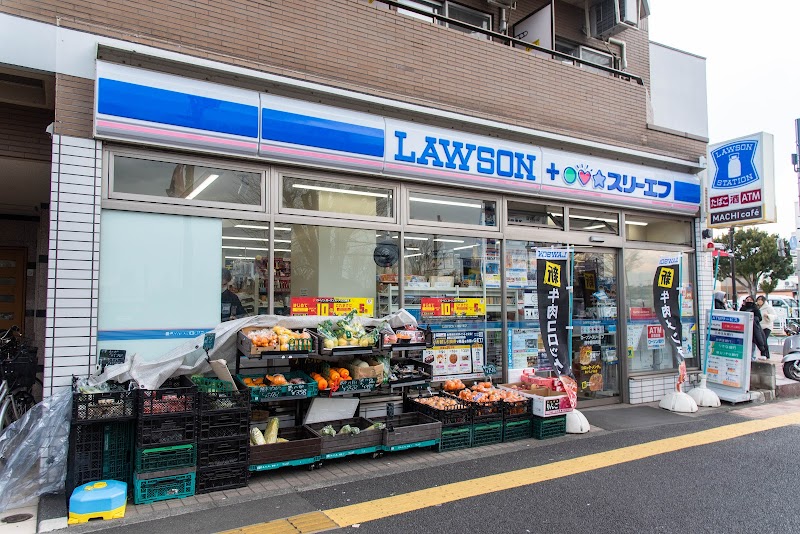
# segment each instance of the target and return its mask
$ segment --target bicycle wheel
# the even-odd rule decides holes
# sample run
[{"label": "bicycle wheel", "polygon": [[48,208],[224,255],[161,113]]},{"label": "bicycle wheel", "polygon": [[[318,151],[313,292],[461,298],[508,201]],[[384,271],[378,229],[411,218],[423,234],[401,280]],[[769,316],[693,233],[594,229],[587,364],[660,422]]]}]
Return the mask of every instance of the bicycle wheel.
[{"label": "bicycle wheel", "polygon": [[19,419],[36,404],[36,401],[32,394],[26,390],[18,390],[12,393],[12,415],[15,421]]}]

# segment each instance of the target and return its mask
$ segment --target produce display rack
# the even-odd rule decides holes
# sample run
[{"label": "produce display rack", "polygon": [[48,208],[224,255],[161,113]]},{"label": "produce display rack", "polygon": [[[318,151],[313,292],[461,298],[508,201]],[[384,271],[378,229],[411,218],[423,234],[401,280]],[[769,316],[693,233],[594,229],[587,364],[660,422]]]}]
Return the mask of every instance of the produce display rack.
[{"label": "produce display rack", "polygon": [[331,389],[321,390],[319,391],[320,396],[332,397],[368,393],[374,391],[377,385],[377,378],[361,378],[363,379],[347,380],[340,381],[337,391],[332,391]]},{"label": "produce display rack", "polygon": [[420,351],[433,346],[433,333],[429,325],[426,329],[422,330],[424,333],[424,342],[420,342],[398,341],[397,343],[389,344],[385,344],[383,335],[380,339],[378,348],[381,352],[390,352],[399,353],[411,351]]},{"label": "produce display rack", "polygon": [[438,446],[441,441],[442,423],[419,412],[407,412],[395,416],[377,417],[370,419],[375,423],[384,423],[382,448],[383,451],[392,452],[414,448],[421,448]]},{"label": "produce display rack", "polygon": [[[297,370],[283,373],[287,381],[295,378],[299,378],[307,381],[303,384],[287,384],[280,386],[265,385],[263,386],[247,386],[251,402],[268,402],[282,400],[295,400],[299,398],[307,398],[317,396],[319,390],[316,382],[303,371]],[[236,378],[241,381],[247,378],[263,378],[264,374],[237,374]]]},{"label": "produce display rack", "polygon": [[[306,425],[313,432],[321,438],[321,459],[328,459],[339,458],[351,455],[376,453],[381,452],[383,433],[375,430],[363,431],[374,424],[371,420],[361,417],[323,422]],[[355,435],[349,434],[345,435],[327,436],[321,434],[322,428],[330,424],[337,432],[345,425],[356,426],[362,431]]]},{"label": "produce display rack", "polygon": [[306,426],[297,426],[279,429],[277,437],[287,439],[289,442],[250,446],[250,471],[263,471],[288,466],[310,465],[310,470],[322,462],[321,449],[322,438]]}]

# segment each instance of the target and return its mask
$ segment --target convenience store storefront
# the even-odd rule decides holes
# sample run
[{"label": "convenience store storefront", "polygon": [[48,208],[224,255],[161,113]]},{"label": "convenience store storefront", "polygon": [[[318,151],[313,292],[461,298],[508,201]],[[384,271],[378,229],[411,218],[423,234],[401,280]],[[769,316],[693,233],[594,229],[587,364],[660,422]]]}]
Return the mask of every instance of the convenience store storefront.
[{"label": "convenience store storefront", "polygon": [[[435,347],[418,355],[433,366],[435,379],[483,377],[487,364],[496,366],[497,376],[513,382],[526,367],[545,371],[536,306],[536,248],[568,245],[573,251],[573,366],[583,404],[622,401],[629,377],[677,374],[672,350],[657,333],[651,286],[658,259],[666,253],[683,253],[683,339],[690,345],[688,367],[698,367],[695,246],[701,187],[696,176],[490,137],[103,62],[97,62],[95,137],[104,140],[100,251],[98,349],[122,349],[154,358],[221,321],[220,292],[231,289],[246,314],[288,315],[310,307],[322,297],[337,298],[376,318],[404,308],[435,329]],[[230,272],[231,282],[222,287],[221,270]]]}]

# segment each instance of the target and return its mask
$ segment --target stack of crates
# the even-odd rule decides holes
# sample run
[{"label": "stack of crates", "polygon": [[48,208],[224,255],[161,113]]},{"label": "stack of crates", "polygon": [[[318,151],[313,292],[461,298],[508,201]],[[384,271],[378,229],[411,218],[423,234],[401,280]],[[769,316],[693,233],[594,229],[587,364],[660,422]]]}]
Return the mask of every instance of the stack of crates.
[{"label": "stack of crates", "polygon": [[458,399],[453,399],[451,404],[444,408],[436,408],[423,402],[424,397],[406,397],[404,401],[404,412],[419,412],[432,418],[442,423],[441,438],[439,445],[439,452],[469,448],[472,444],[472,428],[471,407],[465,402]]},{"label": "stack of crates", "polygon": [[503,401],[503,441],[506,442],[531,438],[532,434],[532,399],[528,398],[514,401]]},{"label": "stack of crates", "polygon": [[134,504],[146,504],[171,499],[188,497],[195,494],[197,450],[196,446],[198,402],[197,389],[191,381],[184,377],[170,379],[157,390],[140,390],[138,397],[138,420],[136,435],[136,448],[134,482]]},{"label": "stack of crates", "polygon": [[131,488],[133,467],[136,397],[136,391],[123,386],[111,385],[109,390],[95,393],[82,392],[73,382],[72,412],[68,451],[67,474],[65,482],[65,490],[67,501],[75,488],[89,482],[104,480],[115,480],[126,483]]},{"label": "stack of crates", "polygon": [[540,440],[567,435],[566,434],[566,415],[560,415],[558,416],[546,417],[533,416],[532,419],[533,426],[532,431],[533,437]]},{"label": "stack of crates", "polygon": [[503,437],[503,401],[483,402],[469,402],[471,412],[472,428],[472,441],[471,446],[476,447],[500,443]]},{"label": "stack of crates", "polygon": [[249,472],[250,393],[246,386],[237,380],[234,384],[214,378],[204,378],[196,377],[192,379],[197,386],[199,393],[199,427],[197,475],[197,483],[196,490],[198,494],[247,486]]}]

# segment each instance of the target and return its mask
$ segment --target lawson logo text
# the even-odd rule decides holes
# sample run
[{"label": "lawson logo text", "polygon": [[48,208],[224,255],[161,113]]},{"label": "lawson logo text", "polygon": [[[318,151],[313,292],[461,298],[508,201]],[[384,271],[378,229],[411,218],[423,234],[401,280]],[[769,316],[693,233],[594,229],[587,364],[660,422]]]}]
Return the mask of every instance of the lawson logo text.
[{"label": "lawson logo text", "polygon": [[712,151],[711,155],[716,169],[712,184],[712,189],[728,189],[741,187],[760,180],[754,161],[758,143],[757,141],[737,141],[720,147]]},{"label": "lawson logo text", "polygon": [[405,144],[408,134],[402,131],[394,131],[397,142],[397,149],[394,157],[395,161],[410,163],[470,173],[475,172],[482,174],[531,181],[536,181],[535,167],[536,155],[518,152],[430,136],[425,136],[425,147],[419,152],[409,149]]}]

